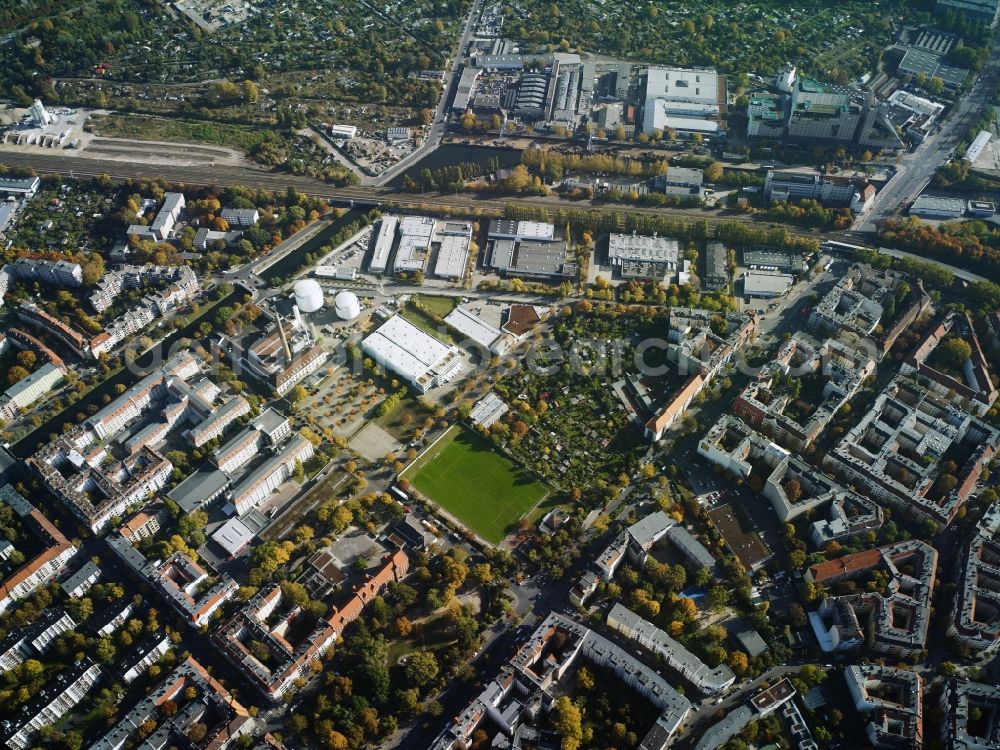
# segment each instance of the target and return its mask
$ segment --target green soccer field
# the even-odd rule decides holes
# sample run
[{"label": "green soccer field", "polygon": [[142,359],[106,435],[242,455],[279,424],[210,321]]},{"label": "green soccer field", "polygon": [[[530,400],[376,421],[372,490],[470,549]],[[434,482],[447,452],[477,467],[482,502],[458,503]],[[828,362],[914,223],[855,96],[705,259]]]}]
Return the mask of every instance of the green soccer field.
[{"label": "green soccer field", "polygon": [[403,476],[420,492],[449,512],[485,539],[495,544],[500,542],[520,519],[549,493],[550,488],[528,472],[519,469],[505,457],[493,451],[487,442],[473,432],[455,426],[429,451],[404,472]]}]

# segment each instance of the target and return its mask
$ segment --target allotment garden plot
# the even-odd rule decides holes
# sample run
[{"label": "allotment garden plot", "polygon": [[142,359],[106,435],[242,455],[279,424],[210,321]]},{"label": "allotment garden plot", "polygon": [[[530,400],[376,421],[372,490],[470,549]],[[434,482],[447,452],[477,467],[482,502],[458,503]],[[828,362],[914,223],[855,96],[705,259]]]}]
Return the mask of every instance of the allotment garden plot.
[{"label": "allotment garden plot", "polygon": [[[564,355],[561,360],[541,355],[500,381],[494,389],[512,407],[503,420],[490,427],[491,438],[508,446],[511,453],[527,467],[566,490],[574,487],[584,490],[599,481],[617,484],[621,475],[632,476],[649,446],[632,415],[627,412],[612,384],[635,371],[635,347],[641,340],[659,335],[667,324],[657,319],[641,319],[636,316],[618,315],[606,317],[581,317],[557,322],[554,333]],[[657,401],[676,386],[676,374],[653,378],[650,387]]]},{"label": "allotment garden plot", "polygon": [[513,530],[518,521],[550,493],[550,487],[493,450],[488,442],[469,430],[456,426],[451,429],[407,470],[402,475],[415,489],[440,506],[489,542],[498,543]]}]

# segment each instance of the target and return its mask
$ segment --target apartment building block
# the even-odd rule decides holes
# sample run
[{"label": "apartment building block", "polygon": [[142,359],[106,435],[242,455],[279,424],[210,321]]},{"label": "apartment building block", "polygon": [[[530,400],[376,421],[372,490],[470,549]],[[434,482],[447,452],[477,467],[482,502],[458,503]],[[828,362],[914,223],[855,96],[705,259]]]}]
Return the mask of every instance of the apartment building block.
[{"label": "apartment building block", "polygon": [[736,417],[723,415],[698,443],[698,454],[735,477],[743,479],[757,478],[759,491],[769,500],[780,521],[787,522],[827,506],[827,518],[814,521],[810,528],[810,539],[819,548],[829,541],[877,528],[882,524],[883,514],[878,505],[816,470]]},{"label": "apartment building block", "polygon": [[0,397],[0,420],[9,421],[15,419],[18,415],[58,386],[65,378],[65,368],[52,363],[45,363],[39,368],[8,388]]},{"label": "apartment building block", "polygon": [[941,739],[948,750],[994,750],[1000,746],[1000,711],[996,710],[1000,702],[1000,686],[957,679],[946,681],[939,704],[946,718],[941,725]]},{"label": "apartment building block", "polygon": [[46,609],[35,623],[11,632],[0,644],[0,671],[7,671],[23,663],[25,659],[31,658],[45,654],[58,636],[76,627],[74,620],[63,609]]},{"label": "apartment building block", "polygon": [[239,587],[234,580],[224,573],[213,577],[200,565],[182,552],[176,552],[164,561],[149,561],[128,540],[119,529],[108,535],[106,541],[116,555],[138,575],[148,581],[162,598],[166,600],[182,619],[190,626],[196,629],[208,624],[216,611],[237,593]]},{"label": "apartment building block", "polygon": [[969,648],[979,659],[1000,652],[1000,504],[994,504],[983,516],[969,541],[965,544],[948,633],[952,637]]},{"label": "apartment building block", "polygon": [[865,733],[872,747],[903,750],[917,750],[923,746],[923,679],[919,674],[907,670],[874,664],[863,664],[846,667],[844,673],[850,695],[857,711],[863,715],[867,721]]},{"label": "apartment building block", "polygon": [[553,612],[543,620],[500,672],[464,710],[451,720],[430,746],[430,750],[456,750],[469,746],[472,734],[486,720],[498,726],[506,738],[515,738],[525,721],[539,718],[550,702],[547,698],[576,663],[587,661],[609,670],[618,679],[651,703],[661,713],[638,746],[644,750],[663,750],[668,747],[690,714],[692,704],[653,669],[647,666],[610,640],[567,616]]},{"label": "apartment building block", "polygon": [[137,647],[123,657],[119,670],[126,684],[130,684],[147,672],[151,666],[157,663],[172,646],[172,642],[166,632],[161,631],[148,635]]},{"label": "apartment building block", "polygon": [[662,630],[617,602],[609,613],[607,619],[608,627],[635,641],[652,652],[662,656],[668,666],[678,672],[704,694],[715,695],[727,689],[735,683],[735,675],[724,663],[713,669]]},{"label": "apartment building block", "polygon": [[102,676],[101,668],[87,658],[60,673],[42,688],[36,695],[13,714],[0,720],[0,741],[13,750],[26,750],[33,746],[33,740],[41,728],[55,724],[89,695]]},{"label": "apartment building block", "polygon": [[100,578],[102,574],[101,568],[92,561],[88,560],[82,567],[61,582],[60,586],[67,595],[74,598],[79,598],[85,595],[90,589]]},{"label": "apartment building block", "polygon": [[[733,404],[733,413],[748,424],[768,435],[790,450],[803,451],[822,433],[838,411],[855,395],[862,385],[875,372],[875,362],[863,352],[854,350],[833,339],[828,339],[818,348],[797,332],[780,347],[778,353],[743,391]],[[819,381],[823,384],[820,393],[810,392],[805,401],[800,399],[803,386],[811,386]],[[808,408],[808,414],[801,413],[803,405]]]},{"label": "apartment building block", "polygon": [[[679,375],[684,379],[683,384],[646,422],[644,432],[646,439],[653,442],[661,439],[665,433],[683,414],[694,399],[752,338],[757,328],[758,321],[755,313],[719,313],[689,308],[672,308],[670,313],[667,354],[668,359],[677,366]],[[714,324],[719,333],[713,329],[713,320],[723,322]]]},{"label": "apartment building block", "polygon": [[876,570],[888,575],[888,583],[883,590],[829,597],[823,600],[818,610],[808,615],[823,652],[850,650],[864,644],[871,652],[897,658],[912,659],[926,648],[931,608],[931,598],[936,578],[938,552],[925,542],[912,540],[848,555],[811,566],[804,575],[806,582],[825,587],[870,576]]},{"label": "apartment building block", "polygon": [[75,287],[82,286],[83,281],[82,267],[78,264],[65,261],[55,261],[40,259],[17,258],[11,265],[17,277],[25,281],[38,281],[49,285]]},{"label": "apartment building block", "polygon": [[[174,737],[187,737],[191,725],[197,723],[205,724],[206,732],[199,746],[211,750],[225,750],[236,745],[241,737],[254,731],[254,721],[245,707],[192,657],[191,656],[172,671],[158,687],[142,699],[108,732],[91,746],[91,750],[119,750],[139,741],[138,730],[152,719],[156,725],[154,731],[143,739],[142,746],[152,748],[168,747]],[[184,709],[171,715],[164,714],[161,709],[169,701],[184,705]]]},{"label": "apartment building block", "polygon": [[43,550],[27,561],[0,583],[0,614],[12,604],[29,596],[40,586],[45,585],[64,571],[69,561],[77,552],[76,548],[51,522],[9,484],[0,488],[0,501],[11,508],[26,528],[38,536],[43,546]]},{"label": "apartment building block", "polygon": [[[270,701],[280,703],[300,678],[310,678],[312,665],[324,655],[351,622],[359,617],[364,608],[388,583],[401,581],[408,571],[409,560],[404,552],[398,551],[385,557],[381,569],[355,588],[349,600],[341,608],[336,608],[296,645],[285,639],[288,623],[298,616],[300,609],[285,602],[279,585],[272,585],[257,594],[213,639],[225,656],[246,674],[256,689]],[[265,644],[274,657],[274,665],[267,666],[251,653],[246,644],[250,639]]]},{"label": "apartment building block", "polygon": [[[912,519],[944,526],[950,524],[974,488],[977,480],[995,453],[1000,440],[1000,430],[948,403],[915,383],[897,377],[886,387],[866,414],[822,459],[826,468],[862,490],[872,499],[891,506]],[[942,466],[956,466],[953,473],[943,474]]]},{"label": "apartment building block", "polygon": [[145,506],[128,518],[120,528],[122,535],[130,542],[134,544],[144,538],[155,535],[166,521],[169,515],[166,505],[159,501],[153,501]]},{"label": "apartment building block", "polygon": [[[981,417],[987,413],[996,401],[999,393],[974,327],[972,319],[968,312],[950,311],[937,324],[930,328],[923,338],[902,362],[900,369],[900,374],[911,378],[938,395],[952,400],[974,415]],[[962,364],[960,373],[947,371],[933,361],[933,355],[937,347],[947,337],[958,338],[969,344],[971,351],[969,358]]]},{"label": "apartment building block", "polygon": [[260,465],[241,478],[233,487],[231,501],[236,508],[238,513],[242,515],[259,506],[267,499],[272,491],[294,474],[297,464],[303,463],[314,455],[314,446],[301,435],[296,434],[276,452],[270,456]]}]

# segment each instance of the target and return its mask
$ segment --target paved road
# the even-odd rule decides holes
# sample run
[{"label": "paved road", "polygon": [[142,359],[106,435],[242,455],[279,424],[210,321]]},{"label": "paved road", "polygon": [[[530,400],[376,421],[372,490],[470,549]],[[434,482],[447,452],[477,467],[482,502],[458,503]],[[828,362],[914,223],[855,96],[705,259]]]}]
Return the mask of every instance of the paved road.
[{"label": "paved road", "polygon": [[473,31],[480,17],[482,0],[475,0],[463,27],[463,31],[453,55],[451,67],[444,79],[440,99],[435,111],[432,123],[422,144],[406,157],[375,178],[362,178],[362,185],[384,185],[438,147],[447,129],[446,115],[451,92],[465,63],[465,53],[470,42]]},{"label": "paved road", "polygon": [[907,258],[925,263],[931,263],[951,272],[957,278],[971,283],[989,281],[984,277],[980,276],[971,272],[963,270],[936,260],[900,250],[888,248],[879,248],[879,253],[898,258]]},{"label": "paved road", "polygon": [[263,256],[219,275],[223,278],[230,281],[240,280],[251,286],[254,276],[266,270],[289,254],[314,237],[330,225],[332,219],[324,218],[315,221],[311,224],[285,240]]},{"label": "paved road", "polygon": [[911,153],[903,156],[897,174],[876,196],[871,208],[854,228],[858,231],[869,233],[875,231],[877,222],[900,214],[903,208],[916,199],[929,182],[937,168],[945,163],[968,129],[980,116],[981,109],[988,105],[995,83],[1000,72],[1000,35],[993,42],[991,58],[970,91],[958,104],[947,122],[940,127]]}]

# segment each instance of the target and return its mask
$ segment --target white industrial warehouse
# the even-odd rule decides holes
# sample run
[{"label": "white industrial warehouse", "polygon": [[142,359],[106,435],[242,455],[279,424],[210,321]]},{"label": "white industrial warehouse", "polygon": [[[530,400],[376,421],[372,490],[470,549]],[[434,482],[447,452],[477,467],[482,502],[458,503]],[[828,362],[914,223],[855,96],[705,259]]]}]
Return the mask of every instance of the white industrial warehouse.
[{"label": "white industrial warehouse", "polygon": [[463,369],[462,351],[454,346],[449,346],[423,331],[400,315],[395,315],[362,341],[362,350],[383,367],[396,373],[411,383],[419,393],[425,393],[430,389],[448,382],[456,377]]},{"label": "white industrial warehouse", "polygon": [[441,278],[455,280],[464,276],[471,244],[473,226],[471,222],[439,220],[424,216],[382,216],[380,224],[372,239],[371,259],[368,264],[369,273],[382,274],[390,271],[397,274],[429,271],[428,261],[436,252],[436,260],[433,265],[433,274]]},{"label": "white industrial warehouse", "polygon": [[384,273],[391,253],[399,220],[396,216],[383,216],[380,221],[379,228],[374,238],[372,257],[369,263],[369,270],[373,273]]}]

